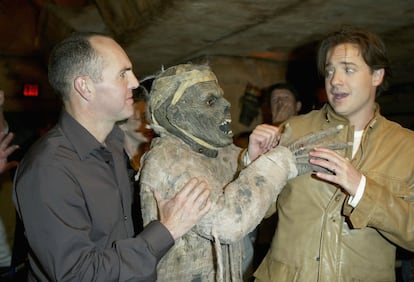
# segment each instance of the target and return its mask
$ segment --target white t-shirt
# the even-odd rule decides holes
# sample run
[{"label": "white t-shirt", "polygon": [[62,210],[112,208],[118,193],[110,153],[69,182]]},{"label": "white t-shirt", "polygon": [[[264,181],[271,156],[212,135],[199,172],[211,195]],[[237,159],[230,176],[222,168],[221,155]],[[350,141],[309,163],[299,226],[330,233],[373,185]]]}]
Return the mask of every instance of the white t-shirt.
[{"label": "white t-shirt", "polygon": [[[354,196],[350,196],[349,201],[348,199],[348,204],[355,208],[359,202],[363,195],[365,188],[366,183],[366,179],[364,175],[362,175],[362,177],[357,189],[357,190]],[[354,138],[352,156],[353,158],[357,152],[362,139],[363,131],[363,130],[359,131],[355,131],[354,134]]]}]

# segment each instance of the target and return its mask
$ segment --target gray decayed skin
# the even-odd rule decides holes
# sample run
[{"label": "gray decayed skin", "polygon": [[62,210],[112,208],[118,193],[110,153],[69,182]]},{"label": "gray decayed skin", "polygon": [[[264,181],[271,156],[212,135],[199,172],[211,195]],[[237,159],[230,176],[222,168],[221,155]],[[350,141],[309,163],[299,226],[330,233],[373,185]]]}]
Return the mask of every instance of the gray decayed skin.
[{"label": "gray decayed skin", "polygon": [[[160,137],[153,140],[150,151],[145,155],[140,177],[142,210],[144,225],[159,217],[152,190],[157,190],[164,198],[171,198],[193,177],[207,180],[212,190],[211,198],[214,204],[208,214],[192,230],[182,237],[161,261],[158,267],[158,281],[241,281],[242,238],[250,232],[260,221],[271,204],[275,202],[277,196],[289,177],[297,175],[292,153],[284,147],[280,147],[255,161],[238,175],[238,160],[241,149],[232,144],[232,135],[227,133],[229,126],[224,122],[230,118],[229,103],[224,99],[222,91],[208,67],[203,66],[199,72],[186,76],[187,72],[197,67],[185,65],[172,70],[167,70],[165,74],[171,75],[172,80],[155,80],[150,100],[155,127]],[[178,101],[172,98],[179,87],[181,83],[189,83],[188,87]],[[192,79],[198,78],[199,82],[191,83]],[[205,150],[216,152],[205,154]]]},{"label": "gray decayed skin", "polygon": [[[215,281],[218,262],[223,265],[224,276],[223,281],[241,281],[241,239],[258,224],[271,204],[275,202],[277,195],[285,184],[290,171],[295,171],[291,153],[287,149],[273,152],[272,159],[263,157],[252,163],[237,176],[237,159],[241,149],[231,145],[219,149],[217,158],[211,158],[195,152],[181,140],[168,134],[154,140],[151,149],[146,155],[141,176],[141,196],[144,225],[157,218],[157,209],[151,189],[158,190],[165,198],[171,198],[192,177],[207,179],[212,189],[212,199],[214,204],[209,212],[196,227],[177,241],[175,245],[161,261],[158,267],[158,275],[159,281],[190,281],[198,276],[203,281]],[[213,237],[219,240],[222,245],[219,251],[215,245]],[[218,251],[223,252],[220,258],[215,257]]]},{"label": "gray decayed skin", "polygon": [[[156,190],[166,199],[173,197],[191,178],[196,177],[207,180],[212,190],[213,206],[205,217],[189,232],[183,236],[160,262],[158,266],[158,281],[241,281],[242,238],[255,228],[271,205],[275,203],[277,196],[288,180],[296,175],[308,172],[312,169],[307,160],[309,149],[316,144],[322,144],[325,139],[340,129],[313,134],[288,145],[290,149],[280,146],[263,155],[241,171],[238,166],[241,149],[232,144],[232,135],[229,131],[230,127],[230,105],[224,97],[216,78],[208,66],[179,65],[166,70],[154,81],[149,102],[152,125],[160,137],[153,139],[150,151],[144,157],[140,177],[142,212],[145,225],[159,217],[152,190]],[[295,160],[299,164],[297,170]]]}]

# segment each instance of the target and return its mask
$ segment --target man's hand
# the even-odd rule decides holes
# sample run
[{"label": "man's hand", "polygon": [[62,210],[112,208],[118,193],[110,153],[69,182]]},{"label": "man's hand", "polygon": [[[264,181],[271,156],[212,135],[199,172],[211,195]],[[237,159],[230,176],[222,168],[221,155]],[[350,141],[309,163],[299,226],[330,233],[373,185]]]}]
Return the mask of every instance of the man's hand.
[{"label": "man's hand", "polygon": [[12,133],[5,134],[4,132],[0,132],[0,173],[3,173],[17,166],[19,162],[15,161],[8,162],[7,158],[10,155],[17,149],[20,147],[17,145],[9,145],[13,138],[14,138],[14,134]]},{"label": "man's hand", "polygon": [[333,173],[322,166],[314,165],[310,160],[310,152],[314,150],[314,148],[324,148],[337,151],[346,149],[352,145],[352,143],[342,143],[334,142],[332,138],[340,132],[344,127],[340,125],[316,132],[313,132],[287,143],[292,133],[292,129],[289,124],[285,124],[285,129],[282,136],[281,135],[280,145],[288,147],[295,157],[295,161],[298,172],[298,175],[300,175],[316,171],[327,173]]},{"label": "man's hand", "polygon": [[315,173],[318,178],[334,183],[338,185],[346,191],[349,195],[354,196],[363,175],[350,163],[350,161],[336,153],[335,151],[329,149],[323,148],[316,148],[309,153],[311,157],[310,162],[312,164],[323,168],[331,173],[319,171]]},{"label": "man's hand", "polygon": [[267,152],[278,145],[280,138],[281,134],[278,127],[271,125],[265,124],[261,124],[256,127],[253,131],[249,137],[249,141],[248,150],[249,158],[252,162],[261,155]]},{"label": "man's hand", "polygon": [[211,206],[211,201],[209,198],[211,191],[207,183],[196,178],[192,178],[172,199],[168,200],[163,199],[157,191],[154,191],[154,196],[157,202],[160,216],[160,220],[170,232],[175,241],[176,240],[186,233],[207,213]]},{"label": "man's hand", "polygon": [[275,114],[272,118],[272,120],[274,124],[278,124],[282,123],[288,119],[290,117],[296,115],[295,106],[296,108],[296,102],[292,104],[291,100],[287,101],[286,99],[279,99],[277,103],[277,106],[275,110]]}]

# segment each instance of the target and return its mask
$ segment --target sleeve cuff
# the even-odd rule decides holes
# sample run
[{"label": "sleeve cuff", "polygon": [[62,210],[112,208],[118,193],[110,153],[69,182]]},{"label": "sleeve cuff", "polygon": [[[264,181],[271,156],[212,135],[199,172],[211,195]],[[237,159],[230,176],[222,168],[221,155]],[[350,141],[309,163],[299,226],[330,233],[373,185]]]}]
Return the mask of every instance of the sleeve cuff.
[{"label": "sleeve cuff", "polygon": [[149,247],[154,255],[159,259],[174,245],[174,240],[172,236],[168,230],[161,222],[157,221],[152,221],[154,222],[149,223],[139,235],[147,242]]},{"label": "sleeve cuff", "polygon": [[354,196],[350,196],[348,200],[348,204],[354,208],[356,208],[356,207],[360,201],[364,193],[366,184],[366,178],[363,174],[360,181],[360,182],[357,188],[356,194]]},{"label": "sleeve cuff", "polygon": [[243,158],[243,162],[244,166],[248,166],[251,162],[248,152],[247,148],[244,152]]}]

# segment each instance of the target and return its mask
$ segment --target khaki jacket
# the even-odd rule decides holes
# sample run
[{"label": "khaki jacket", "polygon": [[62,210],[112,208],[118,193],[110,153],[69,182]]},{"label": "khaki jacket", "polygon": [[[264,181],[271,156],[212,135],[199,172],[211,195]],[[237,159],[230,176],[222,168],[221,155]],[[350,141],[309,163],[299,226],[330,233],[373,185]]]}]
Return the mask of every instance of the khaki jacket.
[{"label": "khaki jacket", "polygon": [[[349,197],[340,189],[333,185],[316,179],[309,174],[290,180],[277,199],[277,210],[279,220],[270,250],[255,274],[257,281],[302,281],[306,282],[315,281],[334,282],[349,281],[395,281],[395,244],[414,252],[414,132],[386,119],[381,116],[377,107],[375,115],[364,132],[359,150],[351,161],[353,165],[365,175],[367,180],[364,195],[355,209],[347,204]],[[295,117],[289,121],[292,131],[292,140],[308,133],[341,124],[346,128],[333,138],[340,142],[353,141],[354,131],[345,119],[335,114],[328,105],[318,111],[313,111],[305,115]],[[339,153],[351,159],[352,147]]]}]

